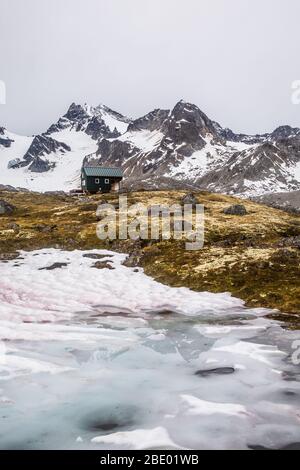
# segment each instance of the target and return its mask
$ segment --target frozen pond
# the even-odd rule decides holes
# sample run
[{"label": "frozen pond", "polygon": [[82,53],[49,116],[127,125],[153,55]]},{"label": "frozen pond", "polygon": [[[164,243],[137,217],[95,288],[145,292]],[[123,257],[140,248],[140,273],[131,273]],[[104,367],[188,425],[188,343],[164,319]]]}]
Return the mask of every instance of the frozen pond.
[{"label": "frozen pond", "polygon": [[[0,264],[0,449],[245,449],[260,446],[269,448],[296,447],[300,441],[300,367],[292,364],[293,342],[300,339],[300,333],[283,330],[280,324],[265,318],[266,310],[244,308],[243,303],[227,294],[194,293],[184,288],[170,288],[157,283],[140,271],[120,265],[126,256],[105,251],[69,252],[51,249],[21,254],[20,259]],[[108,261],[114,269],[94,269],[93,264]]]}]

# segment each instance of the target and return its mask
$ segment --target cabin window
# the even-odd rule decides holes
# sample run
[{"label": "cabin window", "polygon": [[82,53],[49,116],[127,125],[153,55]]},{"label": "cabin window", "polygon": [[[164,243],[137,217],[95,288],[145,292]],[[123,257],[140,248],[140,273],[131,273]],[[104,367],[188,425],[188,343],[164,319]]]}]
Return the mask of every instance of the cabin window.
[{"label": "cabin window", "polygon": [[100,182],[100,181],[97,177],[95,180],[96,185],[97,184],[101,183]]},{"label": "cabin window", "polygon": [[109,184],[110,182],[110,180],[109,179],[105,179],[105,184]]}]

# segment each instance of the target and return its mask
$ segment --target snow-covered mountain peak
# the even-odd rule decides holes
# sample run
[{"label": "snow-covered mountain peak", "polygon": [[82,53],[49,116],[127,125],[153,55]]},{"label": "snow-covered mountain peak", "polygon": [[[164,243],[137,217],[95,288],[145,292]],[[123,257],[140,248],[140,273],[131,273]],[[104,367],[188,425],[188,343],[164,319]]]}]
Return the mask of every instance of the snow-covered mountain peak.
[{"label": "snow-covered mountain peak", "polygon": [[49,135],[56,132],[69,128],[75,129],[78,131],[83,131],[88,133],[95,140],[105,137],[116,137],[123,134],[127,129],[130,122],[130,119],[114,111],[102,104],[95,107],[87,104],[82,105],[80,104],[72,103],[66,113],[59,119],[57,123],[50,126],[46,133]]}]

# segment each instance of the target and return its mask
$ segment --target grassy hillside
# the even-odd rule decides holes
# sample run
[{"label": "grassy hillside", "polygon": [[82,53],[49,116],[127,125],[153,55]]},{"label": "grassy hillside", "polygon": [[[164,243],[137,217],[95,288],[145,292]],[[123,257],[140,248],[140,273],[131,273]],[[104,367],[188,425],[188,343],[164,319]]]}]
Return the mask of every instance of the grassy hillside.
[{"label": "grassy hillside", "polygon": [[[0,260],[4,261],[15,256],[18,250],[29,250],[47,247],[70,249],[106,248],[131,253],[133,262],[142,265],[147,273],[161,282],[174,286],[184,286],[200,291],[222,292],[227,291],[240,298],[244,299],[248,306],[278,308],[283,314],[278,316],[298,324],[300,316],[300,251],[299,247],[300,225],[300,217],[249,201],[242,201],[249,213],[244,216],[230,216],[223,213],[224,208],[241,201],[231,197],[204,192],[194,193],[200,203],[205,205],[205,247],[198,251],[186,251],[184,241],[163,241],[159,242],[137,241],[125,241],[101,242],[96,236],[96,207],[102,199],[117,202],[118,196],[110,195],[79,198],[74,196],[44,195],[36,193],[0,192],[0,198],[14,205],[17,210],[10,216],[0,216]],[[158,204],[169,204],[180,202],[185,193],[181,191],[162,191],[160,192],[135,192],[128,195],[129,203],[143,202],[149,205]]]}]

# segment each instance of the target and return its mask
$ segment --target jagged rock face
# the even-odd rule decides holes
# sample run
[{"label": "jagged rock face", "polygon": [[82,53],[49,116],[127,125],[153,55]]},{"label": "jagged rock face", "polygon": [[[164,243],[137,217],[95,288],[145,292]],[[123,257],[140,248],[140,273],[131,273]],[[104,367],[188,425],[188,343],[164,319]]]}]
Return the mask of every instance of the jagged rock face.
[{"label": "jagged rock face", "polygon": [[300,189],[300,182],[296,178],[292,176],[291,170],[300,164],[300,138],[293,137],[288,139],[281,139],[277,141],[268,141],[253,148],[250,148],[241,152],[236,152],[228,158],[224,166],[207,173],[197,180],[197,184],[208,189],[228,193],[233,193],[242,194],[250,191],[257,194],[277,191],[288,186],[290,190],[295,190]]},{"label": "jagged rock face", "polygon": [[271,133],[268,133],[260,135],[255,135],[251,136],[244,134],[238,134],[234,133],[231,129],[227,128],[223,129],[218,123],[215,123],[216,128],[219,135],[223,137],[226,141],[237,142],[243,142],[249,144],[254,144],[263,143],[267,141],[276,141],[279,139],[295,137],[300,137],[300,129],[289,126],[281,126],[276,129]]},{"label": "jagged rock face", "polygon": [[204,139],[209,134],[216,138],[219,138],[212,122],[204,113],[202,113],[198,107],[194,105],[180,101],[174,108],[168,120],[165,121],[163,130],[166,136],[170,138],[175,144],[181,144],[185,142],[196,150],[202,149],[206,143]]},{"label": "jagged rock face", "polygon": [[34,158],[32,162],[28,168],[31,172],[36,173],[42,173],[46,172],[55,167],[55,163],[51,163],[47,160],[44,160],[37,156],[37,157]]},{"label": "jagged rock face", "polygon": [[16,159],[9,162],[9,168],[13,168],[12,169],[25,167],[29,165],[28,169],[33,172],[41,173],[49,170],[55,166],[54,164],[51,164],[48,160],[40,158],[53,153],[59,152],[63,153],[68,152],[72,149],[67,145],[65,143],[59,142],[46,135],[41,135],[34,138],[31,145],[28,150],[23,157],[23,159]]},{"label": "jagged rock face", "polygon": [[218,135],[226,141],[233,142],[237,142],[235,143],[241,142],[249,144],[256,144],[262,142],[266,137],[257,135],[253,136],[249,136],[245,134],[238,134],[234,133],[231,129],[227,128],[223,129],[218,123],[215,123],[215,125]]},{"label": "jagged rock face", "polygon": [[[109,137],[110,131],[108,127],[107,127],[102,119],[96,116],[92,118],[92,119],[87,126],[86,131],[86,133],[92,137],[95,140],[99,139],[101,135]],[[115,137],[119,137],[119,133],[116,134]]]},{"label": "jagged rock face", "polygon": [[130,144],[126,142],[121,142],[117,140],[111,141],[104,139],[99,143],[98,152],[91,157],[86,157],[83,162],[84,166],[89,166],[97,165],[101,162],[105,165],[109,166],[118,167],[126,165],[127,160],[133,152],[139,150],[131,148]]},{"label": "jagged rock face", "polygon": [[34,160],[35,158],[44,156],[56,151],[66,152],[71,150],[69,146],[62,142],[60,142],[52,138],[45,135],[36,136],[28,150],[24,156],[24,161],[30,162]]},{"label": "jagged rock face", "polygon": [[72,103],[67,112],[57,123],[52,125],[47,131],[46,134],[50,134],[61,131],[67,128],[71,127],[75,127],[79,131],[85,125],[89,122],[90,116],[88,113],[88,108],[83,106]]},{"label": "jagged rock face", "polygon": [[120,114],[103,105],[96,107],[95,108],[87,105],[78,105],[73,103],[69,108],[66,114],[55,124],[51,126],[47,131],[48,135],[67,129],[74,129],[78,132],[82,131],[85,132],[95,140],[99,140],[103,138],[116,138],[122,134],[115,126],[109,126],[106,121],[107,115],[110,119],[110,123],[114,121],[120,123],[124,124],[124,133],[131,121],[127,118]]},{"label": "jagged rock face", "polygon": [[[126,135],[122,136],[122,140],[117,140],[113,142],[108,142],[104,140],[100,142],[97,154],[98,160],[94,160],[94,164],[111,164],[122,165],[126,176],[132,178],[139,177],[139,178],[153,175],[160,176],[167,172],[171,166],[180,163],[183,158],[191,156],[195,152],[202,149],[206,146],[206,139],[208,136],[216,142],[220,144],[226,141],[217,133],[214,123],[196,106],[182,101],[176,105],[172,111],[157,109],[143,117],[132,122],[128,128],[128,141],[123,139]],[[143,151],[130,140],[131,135],[138,135],[144,131],[152,134],[159,133],[157,145],[147,151]],[[147,133],[144,139],[147,139]]]},{"label": "jagged rock face", "polygon": [[86,128],[86,133],[91,136],[94,140],[98,140],[102,138],[116,138],[120,136],[121,135],[115,127],[113,131],[112,132],[109,128],[105,123],[105,121],[98,116],[94,116],[89,122]]},{"label": "jagged rock face", "polygon": [[129,132],[133,132],[145,130],[151,131],[160,130],[167,119],[169,115],[169,110],[163,110],[157,109],[140,118],[135,120],[129,124],[128,129]]},{"label": "jagged rock face", "polygon": [[294,137],[299,137],[300,135],[300,129],[296,128],[292,128],[291,126],[280,126],[271,133],[273,134],[270,135],[272,139],[276,140],[279,139],[284,139]]},{"label": "jagged rock face", "polygon": [[7,148],[10,148],[13,142],[13,140],[8,139],[4,139],[0,138],[0,146]]},{"label": "jagged rock face", "polygon": [[89,114],[88,114],[86,109],[83,106],[72,103],[65,116],[65,118],[71,121],[76,122],[82,123],[85,120],[89,118]]}]

